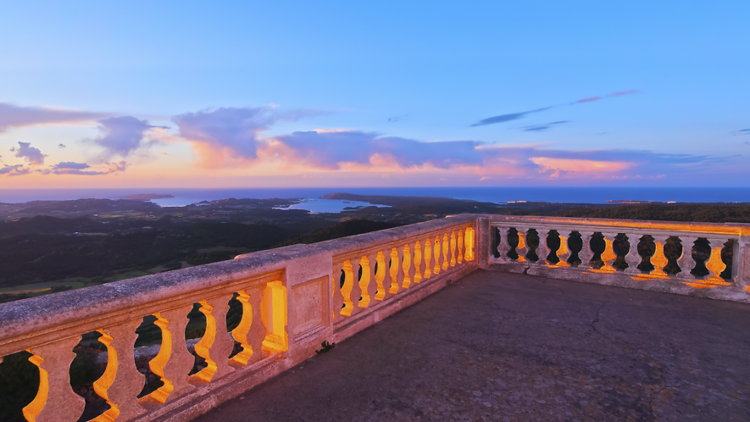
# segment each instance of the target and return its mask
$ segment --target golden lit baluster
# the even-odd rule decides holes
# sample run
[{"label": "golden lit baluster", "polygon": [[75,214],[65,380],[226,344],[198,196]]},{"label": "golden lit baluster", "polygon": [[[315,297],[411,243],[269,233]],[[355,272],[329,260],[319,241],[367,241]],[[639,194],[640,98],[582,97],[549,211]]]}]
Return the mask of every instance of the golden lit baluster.
[{"label": "golden lit baluster", "polygon": [[438,275],[439,274],[441,269],[440,262],[441,250],[440,241],[440,237],[436,236],[434,240],[434,243],[433,252],[435,260],[435,264],[433,270],[433,274]]},{"label": "golden lit baluster", "polygon": [[229,309],[228,298],[222,297],[217,297],[200,301],[200,312],[206,316],[206,327],[205,334],[195,346],[195,353],[205,359],[208,366],[190,377],[191,383],[207,383],[214,379],[218,379],[234,371],[228,364],[228,359],[234,347],[234,343],[227,334],[226,316]]},{"label": "golden lit baluster", "polygon": [[158,355],[149,362],[149,366],[152,372],[161,377],[164,385],[149,395],[141,399],[141,403],[147,403],[150,398],[161,404],[165,404],[168,399],[173,400],[193,390],[193,386],[188,383],[188,375],[194,364],[194,356],[188,351],[186,346],[185,331],[188,321],[188,314],[193,308],[192,303],[174,309],[154,314],[157,319],[155,323],[162,330],[162,342]]},{"label": "golden lit baluster", "polygon": [[413,280],[415,284],[419,284],[422,279],[422,272],[421,268],[422,260],[422,249],[420,241],[416,241],[414,248],[414,275]]},{"label": "golden lit baluster", "polygon": [[370,254],[362,259],[360,264],[362,267],[362,277],[360,281],[360,286],[362,293],[362,299],[358,305],[363,308],[368,308],[376,297],[378,287],[376,282],[374,269],[376,261],[377,254]]},{"label": "golden lit baluster", "polygon": [[341,288],[341,292],[343,299],[343,307],[340,312],[341,316],[350,317],[354,307],[352,292],[354,283],[354,278],[352,269],[353,265],[350,260],[346,260],[343,264],[342,269],[344,273],[344,283]]},{"label": "golden lit baluster", "polygon": [[727,239],[713,238],[708,238],[711,248],[711,255],[709,259],[705,264],[710,273],[703,280],[704,283],[716,286],[728,286],[732,284],[723,279],[720,274],[727,268],[721,258],[721,252]]},{"label": "golden lit baluster", "polygon": [[267,332],[262,344],[262,350],[270,355],[285,352],[288,348],[288,334],[286,328],[288,323],[287,306],[287,292],[286,288],[280,280],[266,283],[266,287],[263,292],[263,299],[261,309],[261,315],[263,323],[267,327]]},{"label": "golden lit baluster", "polygon": [[450,253],[451,257],[450,260],[450,266],[453,267],[456,265],[456,235],[455,231],[451,231],[450,240]]},{"label": "golden lit baluster", "polygon": [[98,417],[93,421],[112,421],[119,417],[122,420],[128,420],[145,413],[145,409],[139,405],[137,398],[145,383],[145,376],[138,371],[135,364],[134,351],[134,345],[138,336],[135,331],[142,322],[142,318],[137,318],[116,326],[97,331],[102,334],[99,341],[107,347],[107,365],[104,373],[93,385],[95,392],[107,401],[111,408]]},{"label": "golden lit baluster", "polygon": [[232,358],[230,364],[235,365],[246,365],[255,363],[263,358],[262,343],[267,331],[262,321],[261,311],[264,286],[260,285],[244,289],[239,291],[237,299],[242,303],[243,309],[242,318],[239,324],[232,332],[233,338],[242,345],[243,350]]},{"label": "golden lit baluster", "polygon": [[473,226],[468,226],[465,230],[464,239],[466,250],[464,257],[465,261],[473,261],[475,256],[474,254],[475,240],[476,236]]},{"label": "golden lit baluster", "polygon": [[616,272],[616,270],[611,264],[618,256],[614,253],[613,246],[614,239],[618,233],[608,232],[606,233],[602,233],[605,243],[605,249],[601,255],[601,259],[604,264],[601,268],[597,269],[592,269],[593,272],[611,274]]},{"label": "golden lit baluster", "polygon": [[429,279],[432,275],[431,263],[432,259],[432,243],[430,238],[427,238],[424,242],[424,279]]},{"label": "golden lit baluster", "polygon": [[458,234],[457,246],[458,250],[458,256],[457,260],[458,264],[464,263],[463,262],[464,237],[464,233],[463,229],[459,229]]},{"label": "golden lit baluster", "polygon": [[76,355],[73,351],[74,347],[81,341],[80,335],[41,346],[32,348],[27,351],[33,354],[28,360],[39,368],[40,382],[36,396],[30,404],[23,408],[23,413],[27,420],[39,422],[60,422],[77,421],[85,409],[85,400],[71,389],[69,372],[71,364]]},{"label": "golden lit baluster", "polygon": [[636,267],[642,262],[642,258],[638,252],[638,246],[641,240],[641,236],[637,234],[633,233],[627,233],[628,240],[629,244],[629,250],[625,258],[628,267],[625,271],[625,274],[632,275],[640,275],[643,273]]},{"label": "golden lit baluster", "polygon": [[352,269],[352,288],[350,294],[350,299],[353,305],[353,308],[350,316],[358,313],[361,311],[360,302],[362,295],[362,289],[360,286],[360,267],[362,259],[360,256],[360,258],[351,259]]},{"label": "golden lit baluster", "polygon": [[402,267],[402,282],[401,284],[404,289],[409,289],[412,280],[410,275],[412,258],[411,257],[411,247],[407,244],[400,248],[400,252],[403,254]]},{"label": "golden lit baluster", "polygon": [[333,296],[332,300],[333,304],[333,319],[336,323],[342,319],[342,309],[344,305],[344,298],[343,294],[341,290],[341,275],[344,262],[339,263],[341,264],[334,264],[332,272],[332,288]]},{"label": "golden lit baluster", "polygon": [[403,271],[403,264],[405,260],[405,245],[401,245],[396,248],[398,256],[398,258],[395,262],[397,267],[397,277],[396,275],[397,285],[399,290],[403,289],[404,279],[409,276]]},{"label": "golden lit baluster", "polygon": [[447,233],[446,232],[443,236],[443,242],[441,247],[443,253],[442,270],[446,271],[449,267],[449,260],[448,256],[449,252],[449,238]]},{"label": "golden lit baluster", "polygon": [[651,278],[662,279],[668,279],[669,277],[663,269],[668,264],[668,260],[665,255],[664,250],[668,236],[662,235],[652,235],[655,245],[655,250],[654,254],[650,259],[651,264],[654,266],[654,270],[651,271],[649,275]]},{"label": "golden lit baluster", "polygon": [[[510,260],[507,254],[511,251],[511,247],[508,241],[508,233],[511,227],[497,227],[498,231],[496,235],[500,237],[497,248],[496,249],[499,256],[497,259],[502,262],[506,262]],[[469,239],[468,232],[468,227],[467,229],[466,235],[467,255],[467,261],[469,261],[468,256],[468,243]]]},{"label": "golden lit baluster", "polygon": [[400,258],[403,247],[398,248],[392,248],[390,255],[390,269],[389,267],[390,283],[389,292],[392,296],[399,292],[400,284],[401,273],[400,268]]},{"label": "golden lit baluster", "polygon": [[383,301],[388,296],[389,282],[388,260],[382,251],[378,251],[376,256],[377,270],[375,273],[375,278],[377,287],[376,300]]},{"label": "golden lit baluster", "polygon": [[568,242],[569,237],[564,237],[559,231],[558,233],[560,241],[560,246],[556,253],[559,260],[555,267],[571,267],[567,260],[570,258],[571,252],[569,247]]},{"label": "golden lit baluster", "polygon": [[580,268],[585,269],[592,269],[591,263],[590,263],[594,256],[594,252],[591,248],[591,242],[594,232],[586,231],[579,231],[580,235],[581,235],[582,245],[581,251],[579,253],[579,258],[581,261]]},{"label": "golden lit baluster", "polygon": [[549,234],[549,229],[537,229],[538,239],[539,237],[539,243],[535,252],[538,256],[538,260],[535,264],[542,265],[547,265],[547,258],[550,252],[550,250],[547,244],[547,238]]},{"label": "golden lit baluster", "polygon": [[516,250],[518,256],[517,261],[520,262],[527,262],[526,255],[528,252],[529,248],[526,241],[526,234],[528,229],[524,228],[517,228],[518,244]]}]

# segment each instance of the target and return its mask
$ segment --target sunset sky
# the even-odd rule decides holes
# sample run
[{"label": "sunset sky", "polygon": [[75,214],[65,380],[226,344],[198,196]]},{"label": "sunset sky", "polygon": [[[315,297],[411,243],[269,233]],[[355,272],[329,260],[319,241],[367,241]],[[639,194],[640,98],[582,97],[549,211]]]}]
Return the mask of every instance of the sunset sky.
[{"label": "sunset sky", "polygon": [[750,186],[750,1],[620,2],[584,1],[472,2],[382,1],[351,1],[73,2],[5,2],[0,13],[0,188],[170,187],[593,186]]}]

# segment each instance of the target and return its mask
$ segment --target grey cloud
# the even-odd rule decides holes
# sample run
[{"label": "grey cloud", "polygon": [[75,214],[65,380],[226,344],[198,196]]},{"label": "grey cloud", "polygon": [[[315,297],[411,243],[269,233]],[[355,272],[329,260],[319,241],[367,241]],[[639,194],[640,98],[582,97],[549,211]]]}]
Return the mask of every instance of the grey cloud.
[{"label": "grey cloud", "polygon": [[733,131],[733,135],[750,135],[750,129],[741,129],[734,132]]},{"label": "grey cloud", "polygon": [[302,118],[323,114],[319,111],[306,109],[287,111],[278,111],[270,107],[246,107],[244,108],[221,108],[177,115],[173,119],[179,129],[181,137],[193,141],[207,144],[213,147],[224,147],[232,150],[243,158],[257,158],[257,146],[261,142],[260,133],[269,129],[271,125],[279,121],[295,121]]},{"label": "grey cloud", "polygon": [[131,116],[122,116],[104,119],[99,121],[100,136],[93,140],[94,143],[104,148],[107,156],[117,155],[125,157],[137,149],[143,146],[142,142],[146,132],[151,129],[157,127],[150,125],[147,121],[138,119]]},{"label": "grey cloud", "polygon": [[352,162],[366,165],[374,154],[391,155],[399,166],[406,167],[420,166],[428,164],[441,168],[448,168],[457,164],[481,164],[482,156],[476,149],[481,143],[473,141],[423,142],[411,139],[396,137],[381,137],[376,134],[359,131],[331,132],[296,132],[276,138],[293,150],[296,158],[315,165],[335,169],[342,162]]},{"label": "grey cloud", "polygon": [[61,143],[57,146],[60,148],[66,148],[66,145],[65,145]]},{"label": "grey cloud", "polygon": [[542,125],[532,125],[523,127],[523,131],[533,131],[538,132],[545,131],[551,128],[556,125],[557,125],[569,122],[567,121],[555,121],[557,122],[552,122]]},{"label": "grey cloud", "polygon": [[41,124],[64,123],[98,120],[108,116],[110,114],[84,111],[64,110],[41,107],[21,107],[6,103],[0,103],[0,133],[4,132],[11,128],[38,125]]},{"label": "grey cloud", "polygon": [[387,121],[389,123],[393,123],[401,121],[407,117],[409,115],[402,115],[400,116],[396,116],[388,118]]},{"label": "grey cloud", "polygon": [[24,168],[23,164],[15,165],[9,165],[5,164],[3,168],[0,169],[0,175],[15,176],[25,175],[30,173],[30,168]]},{"label": "grey cloud", "polygon": [[38,148],[32,147],[30,143],[26,142],[19,142],[19,148],[11,148],[11,151],[16,152],[15,156],[19,158],[23,158],[31,164],[34,165],[40,165],[44,163],[44,157],[46,157]]},{"label": "grey cloud", "polygon": [[520,119],[524,117],[529,114],[544,111],[555,107],[551,106],[524,112],[511,113],[502,115],[500,115],[483,119],[476,123],[470,126],[474,127],[505,122]]},{"label": "grey cloud", "polygon": [[40,170],[41,173],[49,175],[49,174],[62,175],[80,175],[89,176],[104,175],[118,172],[125,171],[129,164],[124,161],[120,161],[119,163],[111,162],[105,162],[100,170],[88,170],[93,168],[89,164],[73,162],[61,162],[52,166],[48,169]]}]

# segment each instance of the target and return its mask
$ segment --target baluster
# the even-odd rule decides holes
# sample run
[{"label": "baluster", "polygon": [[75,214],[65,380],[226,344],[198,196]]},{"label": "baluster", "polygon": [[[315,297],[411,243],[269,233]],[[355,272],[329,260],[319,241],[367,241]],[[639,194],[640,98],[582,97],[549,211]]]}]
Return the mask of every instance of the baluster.
[{"label": "baluster", "polygon": [[390,271],[389,270],[390,278],[390,284],[389,293],[393,295],[397,294],[400,287],[400,283],[402,275],[400,269],[400,256],[402,256],[403,250],[403,246],[398,248],[392,248],[390,256],[391,260]]},{"label": "baluster", "polygon": [[419,284],[421,282],[422,278],[421,266],[422,260],[422,250],[421,243],[416,240],[414,250],[414,275],[413,280],[415,284]]},{"label": "baluster", "polygon": [[33,347],[29,350],[33,355],[28,360],[38,367],[40,381],[37,394],[31,403],[23,408],[23,413],[27,420],[39,422],[56,422],[77,421],[85,407],[85,400],[74,392],[71,387],[69,373],[71,364],[76,355],[73,350],[80,340],[80,335],[37,347]]},{"label": "baluster", "polygon": [[558,236],[560,240],[560,246],[556,253],[559,260],[555,267],[570,267],[568,260],[571,254],[569,247],[568,242],[569,237],[564,237],[558,230]]},{"label": "baluster", "polygon": [[[354,315],[361,312],[361,308],[360,303],[362,296],[363,290],[360,284],[361,281],[359,277],[359,273],[362,260],[365,256],[360,258],[353,259],[351,260],[352,268],[352,289],[350,293],[350,299],[353,305],[353,307],[350,315]],[[363,278],[364,276],[364,268],[363,270]]]},{"label": "baluster", "polygon": [[377,285],[377,289],[376,300],[381,301],[385,300],[389,295],[390,281],[389,268],[388,264],[389,258],[383,251],[379,251],[376,256],[378,269],[375,278]]},{"label": "baluster", "polygon": [[655,234],[657,235],[652,235],[655,245],[655,253],[650,259],[651,264],[654,266],[654,270],[651,271],[649,275],[654,278],[663,279],[667,279],[670,277],[662,270],[668,264],[668,260],[665,255],[664,250],[667,240],[669,236],[667,235]]},{"label": "baluster", "polygon": [[139,405],[137,398],[145,383],[145,376],[140,373],[135,365],[134,350],[135,342],[138,336],[135,331],[142,322],[142,318],[137,318],[117,326],[107,328],[99,331],[102,335],[99,340],[107,347],[108,359],[104,374],[93,385],[95,391],[98,395],[106,400],[110,407],[100,418],[107,420],[114,420],[118,417],[122,420],[128,420],[145,413],[145,409]]},{"label": "baluster", "polygon": [[446,271],[449,267],[449,260],[448,256],[449,252],[449,238],[447,233],[446,232],[443,236],[443,242],[441,247],[443,253],[442,270]]},{"label": "baluster", "polygon": [[516,249],[518,256],[517,262],[527,262],[526,255],[529,250],[526,240],[526,234],[528,230],[527,228],[517,228],[518,240],[518,244]]},{"label": "baluster", "polygon": [[720,275],[727,267],[723,262],[721,258],[721,252],[726,241],[726,239],[716,238],[708,238],[711,248],[711,255],[709,259],[705,264],[710,273],[703,281],[706,283],[717,285],[732,285],[723,279]]},{"label": "baluster", "polygon": [[464,238],[465,237],[464,241],[466,249],[464,256],[464,261],[473,261],[474,259],[475,234],[475,231],[472,225],[465,228]]},{"label": "baluster", "polygon": [[432,275],[431,263],[432,259],[432,242],[430,238],[427,238],[424,242],[424,261],[425,266],[424,275],[424,279],[429,279]]},{"label": "baluster", "polygon": [[457,244],[458,252],[458,257],[457,261],[459,265],[460,264],[463,263],[464,257],[463,253],[464,245],[464,233],[463,229],[459,229],[458,234],[458,240]]},{"label": "baluster", "polygon": [[435,260],[435,264],[433,270],[433,274],[438,275],[439,274],[441,269],[440,262],[441,251],[440,248],[440,239],[439,235],[435,237],[434,241],[433,252]]},{"label": "baluster", "polygon": [[[509,227],[497,227],[500,238],[498,242],[497,251],[499,255],[498,259],[505,262],[509,261],[508,253],[512,250],[508,241],[508,235]],[[467,247],[467,254],[468,252],[468,245]]]},{"label": "baluster", "polygon": [[360,287],[363,293],[363,299],[360,303],[360,307],[368,308],[377,295],[378,285],[376,278],[375,267],[377,259],[377,253],[372,253],[362,260],[365,262],[363,267],[362,278],[360,281]]},{"label": "baluster", "polygon": [[638,246],[641,240],[641,236],[635,233],[628,233],[629,250],[625,258],[626,263],[628,264],[628,268],[625,270],[625,274],[632,275],[639,275],[643,273],[637,267],[642,262],[642,258],[638,252]]},{"label": "baluster", "polygon": [[601,255],[601,259],[604,264],[601,268],[594,271],[601,273],[615,273],[616,270],[611,264],[617,257],[613,249],[614,240],[618,233],[614,232],[601,232],[604,238],[605,244],[605,249]]},{"label": "baluster", "polygon": [[537,264],[542,265],[547,265],[547,258],[550,252],[550,250],[547,244],[547,238],[549,234],[549,229],[537,229],[539,240],[539,244],[536,250],[536,253],[539,259],[538,258]]},{"label": "baluster", "polygon": [[232,337],[242,345],[243,350],[232,358],[231,364],[247,365],[257,362],[263,358],[262,343],[268,331],[262,321],[262,316],[261,312],[264,286],[260,285],[245,289],[239,291],[237,299],[243,304],[243,311],[242,318],[239,325],[232,332]]},{"label": "baluster", "polygon": [[192,310],[193,304],[188,304],[177,308],[154,314],[157,318],[155,324],[162,330],[162,342],[158,355],[149,362],[149,366],[152,372],[161,377],[164,385],[147,396],[163,404],[169,399],[174,399],[191,391],[195,388],[188,383],[188,375],[194,364],[194,357],[188,350],[186,346],[185,331],[188,320],[187,314]]},{"label": "baluster", "polygon": [[333,265],[332,278],[333,306],[333,319],[336,323],[342,319],[342,309],[344,305],[344,298],[343,294],[341,290],[341,274],[344,264],[344,262]]},{"label": "baluster", "polygon": [[677,263],[680,268],[679,276],[693,280],[694,278],[691,272],[695,267],[696,263],[692,255],[692,250],[698,238],[690,236],[680,236],[680,240],[682,245],[682,253]]},{"label": "baluster", "polygon": [[402,287],[405,289],[409,288],[412,280],[410,275],[411,267],[411,259],[412,261],[411,252],[411,248],[408,244],[403,246],[400,250],[401,253],[403,253],[402,270]]},{"label": "baluster", "polygon": [[344,283],[341,288],[341,292],[343,299],[343,307],[340,312],[342,316],[350,317],[354,307],[354,299],[351,294],[355,283],[352,269],[353,267],[351,260],[346,260],[343,264],[342,269],[344,273]]},{"label": "baluster", "polygon": [[228,359],[234,346],[232,339],[227,335],[226,316],[229,309],[229,304],[227,298],[222,296],[200,301],[201,307],[200,311],[206,316],[206,330],[204,336],[195,346],[195,352],[206,360],[207,367],[192,376],[194,382],[198,380],[208,383],[213,379],[218,379],[234,371],[228,364]]},{"label": "baluster", "polygon": [[581,235],[582,243],[582,248],[579,253],[579,257],[581,260],[580,268],[585,269],[591,269],[592,267],[590,263],[594,256],[594,252],[591,248],[591,240],[593,236],[594,232],[588,232],[578,231]]},{"label": "baluster", "polygon": [[450,266],[453,267],[456,265],[456,234],[454,229],[452,232],[451,230],[450,241],[450,249],[451,253]]}]

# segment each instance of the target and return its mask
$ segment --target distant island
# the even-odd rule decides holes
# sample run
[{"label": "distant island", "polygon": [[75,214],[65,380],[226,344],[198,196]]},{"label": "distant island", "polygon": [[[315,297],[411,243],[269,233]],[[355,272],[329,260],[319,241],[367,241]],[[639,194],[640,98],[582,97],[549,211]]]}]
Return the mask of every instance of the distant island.
[{"label": "distant island", "polygon": [[143,201],[149,201],[154,199],[173,198],[175,196],[167,194],[165,195],[159,194],[134,194],[130,195],[124,196],[120,199],[125,199]]}]

